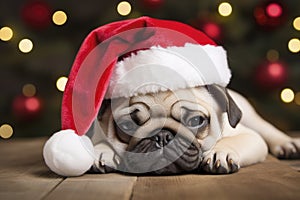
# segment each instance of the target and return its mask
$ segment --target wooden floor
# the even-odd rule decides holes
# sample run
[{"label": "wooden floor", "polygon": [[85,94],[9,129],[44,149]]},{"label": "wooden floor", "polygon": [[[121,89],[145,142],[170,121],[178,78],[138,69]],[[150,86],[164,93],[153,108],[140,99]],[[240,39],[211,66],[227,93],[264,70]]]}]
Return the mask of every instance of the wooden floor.
[{"label": "wooden floor", "polygon": [[263,163],[244,168],[237,173],[229,175],[201,175],[193,174],[189,175],[171,176],[144,177],[128,176],[117,174],[87,174],[83,176],[74,178],[65,178],[58,176],[53,173],[45,166],[42,156],[42,147],[46,139],[44,138],[36,139],[20,139],[4,141],[0,141],[0,200],[13,199],[31,200],[42,199],[62,199],[66,200],[89,199],[174,199],[216,199],[220,200],[227,199],[233,200],[240,199],[253,199],[257,200],[262,199],[295,199],[300,200],[300,161],[290,161],[286,162],[280,161],[270,156]]}]

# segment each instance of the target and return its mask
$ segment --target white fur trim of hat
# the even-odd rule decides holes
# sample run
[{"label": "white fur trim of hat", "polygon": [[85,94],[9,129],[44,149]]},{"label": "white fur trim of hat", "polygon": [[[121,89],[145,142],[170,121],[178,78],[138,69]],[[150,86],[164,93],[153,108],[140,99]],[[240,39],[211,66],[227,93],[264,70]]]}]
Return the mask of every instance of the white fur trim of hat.
[{"label": "white fur trim of hat", "polygon": [[174,90],[194,87],[212,84],[217,84],[226,87],[230,80],[231,74],[227,61],[226,51],[220,46],[192,44],[189,43],[182,47],[177,47],[175,46],[164,48],[157,46],[152,47],[146,50],[141,50],[122,60],[117,63],[111,78],[108,89],[106,93],[106,98],[130,97],[142,94],[160,92],[158,91]]}]

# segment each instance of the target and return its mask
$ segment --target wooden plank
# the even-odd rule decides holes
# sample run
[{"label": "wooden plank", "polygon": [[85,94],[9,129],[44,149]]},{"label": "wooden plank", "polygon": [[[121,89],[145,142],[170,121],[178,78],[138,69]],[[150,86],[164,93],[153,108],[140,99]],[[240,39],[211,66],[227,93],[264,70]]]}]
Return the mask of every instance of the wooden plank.
[{"label": "wooden plank", "polygon": [[122,199],[126,200],[130,199],[133,188],[137,178],[133,176],[126,176],[118,174],[92,174],[90,175],[88,174],[81,177],[73,178],[68,178],[63,182],[44,199],[49,200],[55,200],[60,199],[69,200],[80,200],[85,199],[83,200],[96,199],[101,199],[116,200],[114,199],[122,200]]},{"label": "wooden plank", "polygon": [[227,175],[193,175],[144,177],[126,176],[118,174],[87,174],[81,177],[71,178],[65,179],[52,173],[45,165],[42,156],[42,147],[46,139],[31,139],[27,140],[20,139],[9,141],[0,141],[0,199],[67,199],[167,199],[200,199],[209,198],[210,200],[217,199],[276,199],[300,199],[300,173],[292,169],[285,163],[269,156],[266,162],[241,169],[238,173]]},{"label": "wooden plank", "polygon": [[41,199],[44,197],[54,188],[61,182],[57,180],[56,181],[52,180],[42,179],[35,178],[37,179],[22,179],[18,178],[16,179],[11,180],[5,179],[7,180],[1,180],[0,187],[0,199],[3,200],[14,200],[19,199],[26,200]]},{"label": "wooden plank", "polygon": [[279,199],[300,199],[300,173],[293,170],[286,165],[281,163],[276,159],[270,156],[266,159],[268,160],[263,163],[244,168],[237,173],[229,175],[185,175],[177,176],[155,177],[139,177],[133,191],[132,199],[211,199],[209,200],[218,199],[224,200],[229,199],[270,199],[274,200]]},{"label": "wooden plank", "polygon": [[292,168],[298,171],[299,173],[300,171],[300,159],[296,160],[279,160],[283,163],[284,163],[288,165]]},{"label": "wooden plank", "polygon": [[44,163],[42,155],[42,147],[45,141],[45,138],[38,138],[34,139],[23,139],[3,141],[0,142],[0,199],[6,199],[4,200],[13,199],[31,199],[41,199],[45,196],[63,180],[63,178],[56,175],[49,170]]}]

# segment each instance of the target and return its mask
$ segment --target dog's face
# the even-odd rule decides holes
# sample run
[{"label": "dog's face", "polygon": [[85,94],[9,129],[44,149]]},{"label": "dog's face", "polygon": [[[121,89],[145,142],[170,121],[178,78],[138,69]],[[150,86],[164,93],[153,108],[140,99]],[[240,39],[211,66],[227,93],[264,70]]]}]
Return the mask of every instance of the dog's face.
[{"label": "dog's face", "polygon": [[217,86],[208,86],[195,88],[179,90],[175,92],[168,91],[153,94],[141,95],[126,99],[125,98],[115,99],[111,101],[111,109],[105,109],[112,114],[111,121],[113,138],[126,147],[126,153],[123,154],[122,164],[126,171],[139,173],[144,172],[152,172],[160,174],[182,173],[196,170],[201,162],[204,152],[212,148],[221,136],[222,128],[224,121],[224,112],[228,122],[234,127],[239,119],[239,113],[230,107],[231,100],[225,90]]}]

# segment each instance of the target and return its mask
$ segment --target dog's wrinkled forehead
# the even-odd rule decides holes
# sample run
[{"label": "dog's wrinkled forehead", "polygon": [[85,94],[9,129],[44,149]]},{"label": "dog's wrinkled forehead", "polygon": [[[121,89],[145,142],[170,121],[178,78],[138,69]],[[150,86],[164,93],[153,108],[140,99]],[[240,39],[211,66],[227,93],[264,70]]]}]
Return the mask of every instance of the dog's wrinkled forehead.
[{"label": "dog's wrinkled forehead", "polygon": [[185,102],[189,102],[198,104],[204,107],[209,110],[214,109],[212,110],[216,111],[220,110],[218,103],[214,98],[209,92],[206,87],[195,87],[197,88],[182,89],[174,91],[169,91],[150,94],[135,96],[127,99],[123,98],[113,99],[111,103],[112,105],[112,109],[115,114],[120,111],[120,109],[131,106],[135,104],[142,104],[146,107],[152,106],[152,108],[156,106],[163,108],[165,110],[172,110],[172,105],[173,107],[176,103]]}]

